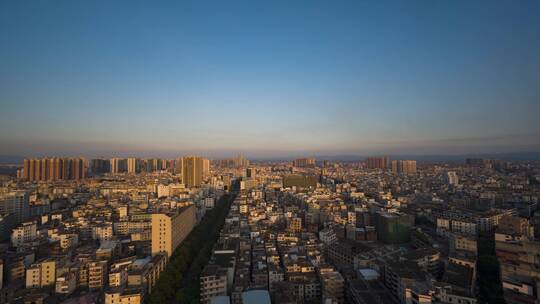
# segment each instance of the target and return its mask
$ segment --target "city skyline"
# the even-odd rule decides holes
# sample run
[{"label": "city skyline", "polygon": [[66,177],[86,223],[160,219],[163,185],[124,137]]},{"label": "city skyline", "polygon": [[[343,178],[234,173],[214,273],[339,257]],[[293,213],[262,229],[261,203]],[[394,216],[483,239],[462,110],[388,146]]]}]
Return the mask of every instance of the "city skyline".
[{"label": "city skyline", "polygon": [[0,1],[0,303],[181,304],[414,304],[540,304],[540,105],[540,0],[478,0],[286,1],[60,0]]},{"label": "city skyline", "polygon": [[231,2],[207,6],[202,4],[164,2],[152,5],[142,2],[88,2],[58,1],[54,5],[44,2],[3,2],[0,6],[0,44],[0,80],[0,154],[29,157],[50,155],[121,156],[167,156],[195,154],[223,157],[242,152],[251,157],[292,157],[304,155],[414,155],[437,154],[449,155],[540,151],[540,133],[536,116],[540,109],[540,23],[538,2],[524,1],[517,5],[504,1],[431,3],[420,1],[373,3],[274,2],[270,4]]}]

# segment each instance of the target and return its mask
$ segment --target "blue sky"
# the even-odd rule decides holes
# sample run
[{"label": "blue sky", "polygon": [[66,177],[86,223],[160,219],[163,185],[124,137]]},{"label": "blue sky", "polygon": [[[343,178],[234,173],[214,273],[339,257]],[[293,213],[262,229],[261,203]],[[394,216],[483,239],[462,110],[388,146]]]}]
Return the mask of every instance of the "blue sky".
[{"label": "blue sky", "polygon": [[33,155],[73,154],[92,155],[171,155],[194,152],[213,155],[241,152],[255,156],[273,156],[293,154],[445,154],[518,151],[540,151],[540,1],[534,1],[219,1],[72,1],[0,1],[0,154]]}]

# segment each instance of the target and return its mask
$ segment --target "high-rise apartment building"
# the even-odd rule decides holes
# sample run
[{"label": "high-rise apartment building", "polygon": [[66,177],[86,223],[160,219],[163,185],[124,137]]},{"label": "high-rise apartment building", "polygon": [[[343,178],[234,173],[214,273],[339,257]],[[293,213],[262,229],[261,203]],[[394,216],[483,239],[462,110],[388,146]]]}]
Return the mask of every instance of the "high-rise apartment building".
[{"label": "high-rise apartment building", "polygon": [[172,170],[172,169],[174,166],[174,160],[170,160],[162,159],[161,162],[161,170]]},{"label": "high-rise apartment building", "polygon": [[182,158],[180,158],[172,161],[172,165],[173,171],[175,174],[179,174],[182,175],[182,165],[183,163]]},{"label": "high-rise apartment building", "polygon": [[232,158],[219,160],[219,166],[223,168],[244,168],[248,166],[249,166],[249,160],[248,160],[241,154],[236,157]]},{"label": "high-rise apartment building", "polygon": [[63,174],[63,179],[71,179],[70,173],[72,169],[72,164],[68,159],[64,158],[61,159],[62,165],[62,169],[63,171],[62,176]]},{"label": "high-rise apartment building", "polygon": [[389,158],[387,157],[368,157],[365,162],[368,169],[383,169],[383,170],[388,168],[390,163],[389,162]]},{"label": "high-rise apartment building", "polygon": [[23,164],[23,169],[22,178],[26,180],[29,180],[30,178],[29,173],[30,175],[30,160],[28,159],[24,159]]},{"label": "high-rise apartment building", "polygon": [[158,213],[152,214],[152,255],[155,255],[159,253],[166,253],[169,258],[174,251],[192,230],[196,223],[196,209],[194,205],[190,205],[182,208],[173,213]]},{"label": "high-rise apartment building", "polygon": [[181,159],[182,181],[187,187],[198,187],[201,185],[203,178],[203,159],[198,156],[186,156]]},{"label": "high-rise apartment building", "polygon": [[50,164],[49,160],[50,159],[44,158],[40,160],[40,168],[41,166],[40,173],[41,173],[40,176],[39,180],[43,181],[47,180],[47,179],[49,175]]},{"label": "high-rise apartment building", "polygon": [[147,172],[160,171],[164,169],[165,168],[163,165],[163,160],[159,159],[148,159],[146,162],[146,170]]},{"label": "high-rise apartment building", "polygon": [[41,159],[36,159],[35,162],[34,169],[35,171],[34,176],[34,180],[38,181],[41,180],[42,180],[42,176],[41,171],[42,173]]},{"label": "high-rise apartment building", "polygon": [[90,168],[91,172],[95,175],[99,175],[110,172],[110,161],[107,159],[92,159],[90,162]]},{"label": "high-rise apartment building", "polygon": [[116,174],[127,171],[127,161],[126,159],[118,158],[113,158],[111,159],[110,160],[110,173],[112,174]]},{"label": "high-rise apartment building", "polygon": [[208,177],[210,174],[210,160],[205,158],[204,157],[202,161],[203,173],[203,177]]},{"label": "high-rise apartment building", "polygon": [[31,181],[35,180],[35,159],[31,159],[27,162],[29,162],[28,169],[28,173],[26,175],[28,176],[28,180]]},{"label": "high-rise apartment building", "polygon": [[58,158],[53,158],[52,161],[52,170],[51,168],[52,174],[52,180],[59,180],[63,179],[63,166],[62,168],[63,162]]},{"label": "high-rise apartment building", "polygon": [[49,181],[53,180],[54,176],[54,158],[44,158],[40,159],[35,159],[34,171],[34,179],[32,180],[28,179],[28,180],[33,181]]},{"label": "high-rise apartment building", "polygon": [[23,179],[30,181],[45,181],[68,180],[81,180],[85,178],[86,174],[86,166],[84,158],[43,158],[41,159],[25,159],[23,163],[23,171],[22,175]]},{"label": "high-rise apartment building", "polygon": [[120,172],[119,168],[120,166],[120,159],[116,158],[112,158],[111,160],[110,158],[110,173],[112,174],[116,174]]},{"label": "high-rise apartment building", "polygon": [[235,162],[235,166],[239,168],[243,168],[249,166],[249,160],[246,159],[243,154],[239,154],[234,160]]},{"label": "high-rise apartment building", "polygon": [[485,162],[485,160],[480,158],[468,158],[466,159],[466,163],[468,166],[477,167],[483,167]]},{"label": "high-rise apartment building", "polygon": [[139,172],[138,159],[132,157],[127,159],[127,172],[131,174],[133,174]]},{"label": "high-rise apartment building", "polygon": [[310,157],[306,158],[298,158],[293,161],[293,166],[298,167],[315,167],[315,158],[313,157]]},{"label": "high-rise apartment building", "polygon": [[81,180],[85,178],[85,171],[84,160],[80,158],[75,158],[70,160],[72,164],[71,177],[71,179],[76,180]]},{"label": "high-rise apartment building", "polygon": [[414,160],[393,160],[391,163],[393,173],[398,174],[402,173],[403,174],[416,174],[417,170],[416,161]]}]

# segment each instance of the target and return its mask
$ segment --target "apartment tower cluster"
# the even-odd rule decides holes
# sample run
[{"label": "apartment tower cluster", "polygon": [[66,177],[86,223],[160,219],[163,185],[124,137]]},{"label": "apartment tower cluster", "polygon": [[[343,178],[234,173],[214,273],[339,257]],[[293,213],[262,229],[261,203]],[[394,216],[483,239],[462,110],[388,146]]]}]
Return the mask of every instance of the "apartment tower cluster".
[{"label": "apartment tower cluster", "polygon": [[44,181],[67,180],[80,180],[85,178],[85,160],[82,158],[60,158],[54,157],[52,158],[41,158],[25,159],[23,163],[22,178],[29,181]]}]

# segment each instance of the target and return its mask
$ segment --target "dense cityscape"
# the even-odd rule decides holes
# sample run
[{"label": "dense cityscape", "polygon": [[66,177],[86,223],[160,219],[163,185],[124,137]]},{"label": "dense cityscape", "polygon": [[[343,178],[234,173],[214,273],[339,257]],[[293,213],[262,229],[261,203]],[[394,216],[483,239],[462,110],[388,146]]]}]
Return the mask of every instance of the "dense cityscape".
[{"label": "dense cityscape", "polygon": [[0,0],[0,304],[540,304],[540,0],[439,0],[271,0],[192,1],[188,0]]},{"label": "dense cityscape", "polygon": [[94,159],[54,157],[26,159],[13,176],[3,175],[0,191],[1,283],[0,303],[168,303],[172,301],[183,303],[363,303],[537,303],[540,275],[540,242],[537,238],[540,227],[540,217],[536,211],[540,192],[540,162],[470,159],[454,163],[418,163],[414,160],[393,160],[386,157],[370,157],[354,162],[327,161],[308,157],[288,161],[252,162],[240,155],[229,159],[211,160],[197,156],[186,156],[171,160],[131,158]]}]

